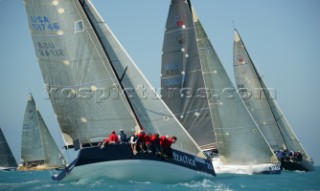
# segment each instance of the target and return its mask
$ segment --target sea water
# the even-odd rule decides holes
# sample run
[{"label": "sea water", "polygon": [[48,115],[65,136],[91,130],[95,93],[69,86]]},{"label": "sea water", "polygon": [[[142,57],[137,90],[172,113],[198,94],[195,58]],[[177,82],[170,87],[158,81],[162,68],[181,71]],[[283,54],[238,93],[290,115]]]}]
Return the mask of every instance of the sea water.
[{"label": "sea water", "polygon": [[108,190],[117,191],[121,191],[125,190],[130,191],[138,191],[142,190],[155,191],[161,191],[165,190],[176,191],[197,191],[226,190],[230,191],[235,190],[284,190],[292,191],[313,190],[320,190],[320,167],[316,167],[315,171],[311,172],[300,172],[284,171],[279,175],[245,175],[225,174],[221,174],[211,179],[201,179],[185,182],[170,184],[165,184],[149,182],[120,181],[104,178],[88,178],[72,182],[56,182],[51,180],[51,171],[41,171],[27,172],[13,171],[9,172],[3,171],[0,172],[0,191],[13,190],[29,191],[30,190],[40,191],[44,190],[49,191],[62,191],[66,190],[75,191]]}]

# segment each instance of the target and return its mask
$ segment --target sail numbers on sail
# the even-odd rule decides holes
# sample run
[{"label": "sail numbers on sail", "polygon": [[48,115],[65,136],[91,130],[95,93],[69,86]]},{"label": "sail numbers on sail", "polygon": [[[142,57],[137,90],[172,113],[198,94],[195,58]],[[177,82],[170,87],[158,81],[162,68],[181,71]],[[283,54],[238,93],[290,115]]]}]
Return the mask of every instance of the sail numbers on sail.
[{"label": "sail numbers on sail", "polygon": [[50,22],[47,16],[31,16],[31,23],[32,29],[36,31],[40,31],[51,30],[51,31],[55,30],[59,30],[60,28],[59,24],[56,22]]},{"label": "sail numbers on sail", "polygon": [[37,43],[38,47],[38,51],[40,56],[50,56],[61,57],[65,56],[65,55],[62,49],[60,49],[56,48],[56,47],[53,42],[39,42]]}]

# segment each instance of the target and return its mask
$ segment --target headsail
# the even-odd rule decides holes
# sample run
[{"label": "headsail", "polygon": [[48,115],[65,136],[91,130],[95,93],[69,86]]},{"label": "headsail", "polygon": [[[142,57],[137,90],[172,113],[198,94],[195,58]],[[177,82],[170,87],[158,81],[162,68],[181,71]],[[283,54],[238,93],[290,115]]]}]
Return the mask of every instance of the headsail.
[{"label": "headsail", "polygon": [[237,30],[235,30],[234,43],[234,68],[236,81],[239,92],[240,92],[245,103],[252,115],[259,125],[262,131],[272,148],[276,151],[280,150],[299,151],[304,155],[304,158],[310,161],[310,157],[309,157],[294,133],[285,117],[276,102],[275,98],[272,96],[264,82],[248,53],[244,44]]},{"label": "headsail", "polygon": [[37,111],[38,124],[39,124],[41,139],[43,147],[44,155],[44,163],[48,166],[62,167],[62,166],[66,165],[65,159],[64,159],[63,155],[60,150],[57,146],[53,138],[50,133],[50,132],[45,123],[39,111]]},{"label": "headsail", "polygon": [[17,167],[17,163],[10,148],[4,135],[1,128],[0,129],[0,171],[3,168]]},{"label": "headsail", "polygon": [[200,62],[202,67],[205,84],[211,96],[208,100],[212,118],[214,122],[215,130],[219,152],[222,160],[225,160],[225,164],[250,164],[273,163],[277,161],[273,152],[266,141],[259,128],[246,108],[239,95],[236,91],[232,83],[220,61],[215,51],[202,26],[198,17],[195,17],[196,38],[199,52]]},{"label": "headsail", "polygon": [[35,162],[46,165],[48,167],[60,167],[65,165],[64,159],[62,154],[57,146],[46,125],[40,113],[36,108],[35,102],[32,95],[30,95],[26,108],[24,117],[23,126],[21,146],[21,162],[24,164]]},{"label": "headsail", "polygon": [[272,112],[270,112],[270,107],[268,103],[273,98],[271,94],[268,89],[263,89],[262,84],[260,81],[261,77],[256,74],[254,67],[251,63],[251,60],[245,49],[243,44],[237,31],[235,31],[234,42],[234,66],[237,86],[246,105],[256,121],[259,125],[261,130],[265,136],[268,141],[270,145],[274,150],[287,149],[286,143],[284,141],[283,136],[275,120]]},{"label": "headsail", "polygon": [[190,133],[197,143],[202,149],[215,148],[215,137],[213,129],[213,123],[210,116],[211,116],[204,84],[196,41],[195,30],[190,5],[184,1],[178,0],[173,0],[170,6],[167,20],[163,46],[161,77],[161,92],[162,98],[181,122],[186,130]]},{"label": "headsail", "polygon": [[[104,136],[113,129],[130,131],[138,124],[133,113],[137,116],[143,128],[150,132],[158,132],[164,135],[168,134],[179,136],[175,147],[180,150],[196,154],[200,151],[196,144],[162,101],[125,51],[89,1],[82,0],[64,1],[48,1],[44,2],[37,0],[24,0],[29,20],[30,29],[43,77],[49,89],[50,98],[67,144],[72,144],[72,141],[78,140],[82,143],[89,143],[90,139]],[[50,43],[54,49],[59,51],[62,55],[42,55],[38,43]],[[41,15],[39,19],[44,19],[48,21],[42,31],[38,31],[33,25],[40,21],[31,19],[37,16],[36,15]],[[59,92],[61,88],[70,90],[64,99],[56,99],[53,92]],[[101,89],[107,92],[110,97],[101,97]],[[47,27],[50,24],[58,26],[52,30]],[[120,86],[122,86],[129,99],[128,101]],[[120,83],[117,76],[124,76]],[[92,94],[96,96],[87,97]]]}]

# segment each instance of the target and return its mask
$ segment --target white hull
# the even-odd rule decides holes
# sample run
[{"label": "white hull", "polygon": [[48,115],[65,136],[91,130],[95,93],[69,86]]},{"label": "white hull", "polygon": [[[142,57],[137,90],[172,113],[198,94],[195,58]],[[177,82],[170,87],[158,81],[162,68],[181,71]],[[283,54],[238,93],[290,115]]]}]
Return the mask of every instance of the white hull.
[{"label": "white hull", "polygon": [[133,181],[146,182],[151,182],[172,183],[188,181],[194,179],[203,177],[209,178],[213,178],[211,175],[180,166],[164,162],[148,160],[119,160],[115,161],[101,162],[89,164],[74,167],[70,173],[62,180],[67,181],[85,179],[89,179],[99,177],[103,177],[121,180]]},{"label": "white hull", "polygon": [[0,171],[12,171],[16,169],[16,167],[0,167]]},{"label": "white hull", "polygon": [[272,173],[272,171],[280,171],[280,165],[278,164],[274,164],[270,163],[262,164],[242,165],[226,165],[221,163],[220,159],[217,159],[215,158],[211,160],[214,167],[216,174],[244,174],[248,175],[257,174],[268,174],[269,171],[271,175],[272,174],[278,174],[276,173]]}]

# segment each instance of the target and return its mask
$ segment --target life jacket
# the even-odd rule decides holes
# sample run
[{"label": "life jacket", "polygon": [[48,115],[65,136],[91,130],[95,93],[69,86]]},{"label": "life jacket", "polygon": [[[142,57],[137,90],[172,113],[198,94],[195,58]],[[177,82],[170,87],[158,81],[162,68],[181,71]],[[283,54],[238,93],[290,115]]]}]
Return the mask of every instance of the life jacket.
[{"label": "life jacket", "polygon": [[172,143],[174,142],[172,138],[166,138],[165,136],[161,136],[160,139],[160,146],[168,148],[171,147]]},{"label": "life jacket", "polygon": [[109,137],[109,142],[116,142],[117,144],[118,140],[118,136],[116,134],[112,133],[111,133]]}]

